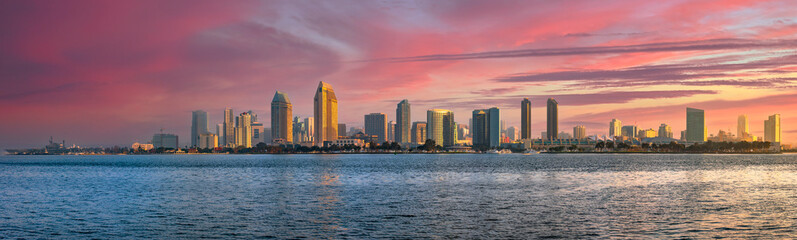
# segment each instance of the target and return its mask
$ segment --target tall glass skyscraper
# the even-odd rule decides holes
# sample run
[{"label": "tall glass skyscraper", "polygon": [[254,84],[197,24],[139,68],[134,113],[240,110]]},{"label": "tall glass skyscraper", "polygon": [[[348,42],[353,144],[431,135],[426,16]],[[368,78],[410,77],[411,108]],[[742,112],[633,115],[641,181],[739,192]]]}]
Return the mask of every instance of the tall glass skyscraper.
[{"label": "tall glass skyscraper", "polygon": [[705,123],[705,115],[704,110],[692,108],[687,108],[686,116],[687,124],[686,135],[686,140],[690,142],[705,142],[707,139],[707,129]]},{"label": "tall glass skyscraper", "polygon": [[775,114],[770,116],[769,116],[765,123],[764,140],[773,143],[781,143],[781,119],[780,114]]},{"label": "tall glass skyscraper", "polygon": [[558,139],[558,102],[552,98],[547,99],[547,136],[548,140],[553,140]]},{"label": "tall glass skyscraper", "polygon": [[747,115],[739,115],[737,121],[737,138],[743,140],[747,139],[749,134],[749,123]]},{"label": "tall glass skyscraper", "polygon": [[612,138],[618,137],[622,136],[622,132],[621,127],[622,129],[622,123],[620,120],[616,119],[612,119],[610,122],[609,127],[609,136]]},{"label": "tall glass skyscraper", "polygon": [[364,116],[364,122],[365,134],[372,136],[376,136],[377,144],[380,144],[388,140],[387,135],[388,131],[387,126],[386,115],[383,113],[372,113]]},{"label": "tall glass skyscraper", "polygon": [[293,142],[293,132],[291,118],[292,120],[292,105],[286,93],[276,91],[271,103],[271,137],[272,141],[278,140],[287,143]]},{"label": "tall glass skyscraper", "polygon": [[532,134],[531,129],[531,102],[528,98],[524,98],[521,103],[521,139],[527,139],[531,138]]},{"label": "tall glass skyscraper", "polygon": [[337,100],[333,89],[328,83],[320,82],[315,93],[314,102],[314,111],[315,127],[313,141],[316,146],[323,146],[325,141],[334,141],[338,139],[338,133],[337,129],[338,125]]},{"label": "tall glass skyscraper", "polygon": [[452,111],[443,109],[431,109],[427,111],[427,139],[433,140],[437,145],[448,146],[453,146],[456,142],[456,125],[454,121],[454,115]]},{"label": "tall glass skyscraper", "polygon": [[191,147],[195,147],[199,145],[199,140],[200,134],[205,134],[209,133],[208,126],[208,121],[207,112],[201,110],[197,110],[192,112],[192,116],[191,139]]},{"label": "tall glass skyscraper", "polygon": [[501,133],[500,124],[500,110],[496,107],[488,109],[478,109],[473,111],[473,122],[474,128],[472,133],[473,135],[473,145],[476,146],[498,147],[500,144]]},{"label": "tall glass skyscraper", "polygon": [[411,142],[410,138],[411,118],[410,104],[407,99],[403,99],[397,106],[396,113],[395,132],[394,134],[395,138],[393,141],[400,143],[406,143]]},{"label": "tall glass skyscraper", "polygon": [[224,141],[223,145],[226,147],[231,147],[235,145],[235,119],[234,112],[232,108],[226,108],[224,112],[223,120],[224,128]]}]

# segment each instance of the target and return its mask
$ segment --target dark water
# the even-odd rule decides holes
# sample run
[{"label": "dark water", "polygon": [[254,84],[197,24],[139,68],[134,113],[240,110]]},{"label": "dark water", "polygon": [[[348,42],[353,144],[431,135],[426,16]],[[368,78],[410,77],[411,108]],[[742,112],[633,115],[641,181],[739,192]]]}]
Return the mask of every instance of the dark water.
[{"label": "dark water", "polygon": [[242,238],[274,237],[279,238],[543,238],[753,238],[758,237],[797,238],[797,155],[544,155],[247,155],[157,156],[0,156],[0,237],[47,238],[195,238],[199,237]]}]

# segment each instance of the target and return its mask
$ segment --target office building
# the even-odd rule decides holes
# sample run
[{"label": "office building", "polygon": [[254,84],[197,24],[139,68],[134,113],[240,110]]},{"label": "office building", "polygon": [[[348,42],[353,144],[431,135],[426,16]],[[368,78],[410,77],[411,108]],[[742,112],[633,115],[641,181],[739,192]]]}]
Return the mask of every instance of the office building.
[{"label": "office building", "polygon": [[669,138],[673,138],[673,134],[670,126],[666,124],[662,123],[659,128],[658,132],[658,136],[660,137]]},{"label": "office building", "polygon": [[454,120],[454,114],[450,110],[440,109],[431,109],[427,111],[427,130],[426,137],[436,142],[434,143],[445,147],[452,146],[456,143],[456,126]]},{"label": "office building", "polygon": [[494,107],[489,109],[477,109],[472,112],[472,116],[474,127],[472,134],[473,134],[473,146],[499,147],[501,142],[500,113],[498,108]]},{"label": "office building", "polygon": [[469,127],[463,124],[457,124],[457,136],[458,140],[464,140],[468,138],[470,133],[470,131]]},{"label": "office building", "polygon": [[305,131],[303,134],[305,137],[302,142],[314,142],[315,130],[315,122],[313,117],[309,117],[302,120],[304,121]]},{"label": "office building", "polygon": [[234,130],[235,132],[235,147],[239,147],[252,148],[252,136],[251,115],[246,112],[242,113],[236,118],[237,120],[236,126]]},{"label": "office building", "polygon": [[377,143],[380,144],[387,141],[387,135],[388,129],[387,125],[386,116],[384,113],[372,113],[364,116],[365,134],[372,136],[376,136]]},{"label": "office building", "polygon": [[208,126],[208,121],[207,112],[200,110],[192,111],[191,141],[191,146],[198,146],[199,135],[209,133]]},{"label": "office building", "polygon": [[203,133],[205,134],[200,134],[198,138],[199,139],[197,147],[199,148],[206,149],[212,149],[218,147],[218,138],[216,134],[208,133]]},{"label": "office building", "polygon": [[774,143],[781,143],[781,119],[780,114],[775,114],[768,117],[768,120],[765,120],[764,129],[764,141]]},{"label": "office building", "polygon": [[638,130],[638,135],[637,133],[638,138],[642,139],[649,138],[653,138],[658,137],[658,132],[651,128],[652,129],[642,129]]},{"label": "office building", "polygon": [[580,125],[573,127],[573,138],[581,140],[582,139],[586,139],[586,130],[585,126],[581,125]]},{"label": "office building", "polygon": [[426,133],[426,126],[427,126],[426,122],[413,122],[412,127],[411,134],[412,142],[419,144],[423,144],[427,138]]},{"label": "office building", "polygon": [[557,132],[558,134],[558,102],[552,98],[549,98],[547,102],[547,139],[552,140],[558,139]]},{"label": "office building", "polygon": [[222,123],[216,125],[216,133],[218,140],[219,145],[222,147],[225,141],[224,138],[224,124]]},{"label": "office building", "polygon": [[297,116],[295,118],[294,116],[292,131],[293,129],[293,141],[291,141],[295,144],[299,144],[304,142],[308,142],[309,138],[309,137],[305,135],[308,133],[307,128],[306,122],[301,119]]},{"label": "office building", "polygon": [[293,124],[291,120],[293,118],[292,113],[292,105],[286,93],[276,91],[271,103],[271,136],[272,142],[277,141],[287,143],[293,142]]},{"label": "office building", "polygon": [[704,110],[692,108],[687,108],[686,115],[686,121],[687,125],[686,132],[686,141],[693,142],[705,142],[707,139],[707,129],[705,123],[705,115]]},{"label": "office building", "polygon": [[514,142],[519,140],[519,132],[520,132],[518,128],[514,126],[511,126],[507,128],[506,133],[506,137],[508,141],[503,141],[506,142]]},{"label": "office building", "polygon": [[737,138],[741,140],[745,140],[749,138],[749,123],[747,115],[739,115],[737,119]]},{"label": "office building", "polygon": [[337,139],[338,135],[337,126],[338,128],[338,109],[336,96],[332,88],[329,84],[320,81],[318,87],[315,93],[314,102],[314,117],[315,121],[314,132],[315,136],[313,138],[315,146],[323,146],[324,141],[333,141]]},{"label": "office building", "polygon": [[626,137],[632,139],[634,139],[638,137],[638,129],[636,125],[626,125],[628,126],[623,126],[621,129],[621,136]]},{"label": "office building", "polygon": [[346,124],[339,123],[338,126],[338,132],[339,136],[348,136],[347,133],[347,129]]},{"label": "office building", "polygon": [[620,120],[616,119],[612,119],[609,124],[609,137],[611,137],[613,139],[617,137],[621,137],[622,135],[622,123]]},{"label": "office building", "polygon": [[251,141],[253,145],[254,146],[258,145],[257,144],[262,142],[265,143],[264,133],[264,129],[265,129],[262,123],[258,122],[254,122],[251,124],[252,128],[252,139]]},{"label": "office building", "polygon": [[390,143],[391,142],[395,141],[395,129],[396,125],[395,121],[392,121],[392,120],[388,122],[387,127],[387,139]]},{"label": "office building", "polygon": [[223,145],[227,147],[233,147],[235,144],[235,118],[233,109],[229,108],[225,108],[223,119],[224,129],[224,137],[225,141]]},{"label": "office building", "polygon": [[532,114],[531,107],[531,103],[528,98],[524,98],[521,102],[521,125],[520,134],[521,139],[528,139],[532,138],[531,125]]},{"label": "office building", "polygon": [[406,98],[397,104],[396,115],[394,139],[391,140],[400,143],[406,143],[410,142],[411,114],[411,108],[410,104]]},{"label": "office building", "polygon": [[152,139],[152,143],[155,148],[177,149],[179,148],[179,145],[178,136],[173,134],[154,134]]}]

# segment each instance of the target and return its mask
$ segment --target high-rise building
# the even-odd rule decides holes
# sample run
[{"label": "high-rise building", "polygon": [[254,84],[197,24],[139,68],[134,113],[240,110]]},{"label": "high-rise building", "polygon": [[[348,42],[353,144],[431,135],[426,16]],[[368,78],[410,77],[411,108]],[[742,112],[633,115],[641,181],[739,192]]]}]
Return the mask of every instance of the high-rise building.
[{"label": "high-rise building", "polygon": [[518,128],[514,126],[511,126],[507,128],[506,133],[506,137],[507,137],[509,141],[507,142],[513,142],[519,140],[518,137],[518,132],[519,134]]},{"label": "high-rise building", "polygon": [[263,136],[263,142],[266,143],[272,143],[273,141],[272,136],[272,132],[270,128],[265,128],[265,126],[262,134]]},{"label": "high-rise building", "polygon": [[234,147],[235,143],[235,119],[234,112],[232,108],[226,108],[224,112],[223,120],[224,128],[224,140],[225,138],[224,146],[229,147]]},{"label": "high-rise building", "polygon": [[612,138],[614,138],[622,136],[622,132],[621,127],[622,129],[622,123],[620,120],[616,119],[612,119],[610,122],[609,127],[609,136]]},{"label": "high-rise building", "polygon": [[621,134],[624,138],[625,137],[633,139],[638,137],[638,127],[635,125],[626,125],[628,126],[623,126],[621,129]]},{"label": "high-rise building", "polygon": [[654,138],[658,136],[658,132],[651,128],[649,129],[642,129],[638,130],[638,138],[642,139],[649,138]]},{"label": "high-rise building", "polygon": [[199,136],[200,134],[204,134],[209,133],[208,128],[208,121],[207,112],[200,110],[192,111],[191,141],[191,147],[198,146]]},{"label": "high-rise building", "polygon": [[304,119],[305,131],[303,134],[306,138],[302,140],[305,142],[314,142],[314,137],[315,125],[314,127],[315,122],[313,117],[309,117]]},{"label": "high-rise building", "polygon": [[237,117],[237,121],[236,126],[234,131],[235,133],[235,147],[244,146],[242,147],[251,148],[252,146],[252,135],[251,116],[248,112],[243,112]]},{"label": "high-rise building", "polygon": [[666,124],[662,123],[659,128],[658,132],[658,136],[660,137],[669,138],[673,138],[673,134],[670,126]]},{"label": "high-rise building", "polygon": [[548,140],[553,140],[558,139],[557,132],[558,134],[558,102],[552,98],[549,98],[547,102],[547,136]]},{"label": "high-rise building", "polygon": [[521,134],[521,139],[528,139],[532,138],[531,125],[532,114],[531,113],[531,103],[529,99],[528,98],[524,98],[521,102]]},{"label": "high-rise building", "polygon": [[305,135],[308,133],[307,128],[306,122],[302,121],[298,116],[295,116],[292,125],[294,126],[292,127],[293,133],[293,141],[291,141],[295,144],[299,144],[303,142],[308,142],[309,138],[310,137]]},{"label": "high-rise building", "polygon": [[472,118],[474,122],[473,137],[473,146],[499,147],[501,141],[500,118],[500,110],[496,107],[488,109],[478,109],[473,111]]},{"label": "high-rise building", "polygon": [[325,141],[336,141],[338,136],[337,126],[338,122],[337,101],[336,96],[332,88],[329,84],[320,81],[314,97],[314,108],[315,128],[314,133],[315,135],[313,139],[316,146],[323,146]]},{"label": "high-rise building", "polygon": [[338,125],[338,132],[339,136],[348,136],[347,133],[347,131],[346,124],[340,123]]},{"label": "high-rise building", "polygon": [[775,143],[781,143],[781,119],[780,114],[775,114],[768,117],[768,120],[765,120],[764,140],[768,142]]},{"label": "high-rise building", "polygon": [[387,139],[390,143],[391,142],[395,141],[395,131],[396,125],[395,121],[392,121],[392,120],[388,122],[387,127]]},{"label": "high-rise building", "polygon": [[423,144],[427,138],[426,133],[426,126],[427,126],[426,122],[414,122],[412,125],[412,129],[411,134],[412,142],[419,144]]},{"label": "high-rise building", "polygon": [[218,140],[218,142],[220,146],[224,144],[225,141],[224,136],[224,124],[222,123],[216,125],[216,133]]},{"label": "high-rise building", "polygon": [[461,124],[457,124],[457,136],[458,140],[465,140],[469,135],[470,130],[467,125]]},{"label": "high-rise building", "polygon": [[272,141],[280,141],[285,143],[289,143],[293,142],[293,138],[292,109],[292,105],[286,93],[276,91],[271,103],[271,137]]},{"label": "high-rise building", "polygon": [[216,134],[209,133],[199,134],[199,139],[197,147],[199,148],[208,149],[212,149],[218,147],[218,139]]},{"label": "high-rise building", "polygon": [[383,113],[372,113],[364,116],[365,134],[372,136],[376,136],[376,139],[380,145],[383,142],[387,141],[387,133],[388,131],[387,126],[386,115]]},{"label": "high-rise building", "polygon": [[747,115],[739,115],[737,121],[737,137],[741,140],[746,140],[749,136],[749,124]]},{"label": "high-rise building", "polygon": [[454,120],[454,114],[450,110],[438,109],[431,109],[427,111],[427,138],[433,140],[437,144],[445,147],[452,146],[456,143],[456,126]]},{"label": "high-rise building", "polygon": [[250,115],[251,121],[252,123],[257,122],[258,122],[258,119],[256,114],[251,110],[250,110],[246,112]]},{"label": "high-rise building", "polygon": [[705,123],[705,115],[704,110],[691,108],[687,108],[686,115],[687,126],[686,131],[687,136],[686,140],[690,142],[705,142],[707,139],[707,129]]},{"label": "high-rise building", "polygon": [[397,104],[396,114],[395,131],[394,135],[395,137],[394,141],[400,143],[406,143],[410,142],[411,114],[411,105],[406,98]]},{"label": "high-rise building", "polygon": [[573,127],[573,138],[578,139],[586,139],[586,130],[585,126],[581,125],[580,125]]},{"label": "high-rise building", "polygon": [[161,148],[161,147],[165,148],[178,149],[179,147],[179,143],[178,136],[173,134],[166,134],[161,133],[157,134],[153,135],[152,143],[155,148]]},{"label": "high-rise building", "polygon": [[683,141],[686,141],[686,130],[682,130],[680,133],[680,137],[679,139]]},{"label": "high-rise building", "polygon": [[251,122],[252,130],[252,139],[251,141],[254,146],[262,142],[266,143],[265,142],[264,133],[264,129],[265,129],[263,124],[259,122],[253,122],[252,124]]}]

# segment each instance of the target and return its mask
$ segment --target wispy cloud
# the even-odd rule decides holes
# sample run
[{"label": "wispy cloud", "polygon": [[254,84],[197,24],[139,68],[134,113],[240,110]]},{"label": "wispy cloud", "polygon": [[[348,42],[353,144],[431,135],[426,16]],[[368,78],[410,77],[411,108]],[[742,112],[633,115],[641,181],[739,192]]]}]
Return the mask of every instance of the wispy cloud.
[{"label": "wispy cloud", "polygon": [[797,40],[793,39],[773,40],[741,39],[726,38],[721,39],[714,39],[690,41],[666,42],[629,45],[561,48],[525,49],[502,51],[493,51],[457,54],[440,54],[406,57],[375,59],[367,61],[409,62],[428,61],[445,61],[479,59],[505,58],[558,56],[577,55],[612,54],[647,52],[669,52],[678,51],[737,50],[760,49],[778,49],[793,48],[797,47]]}]

